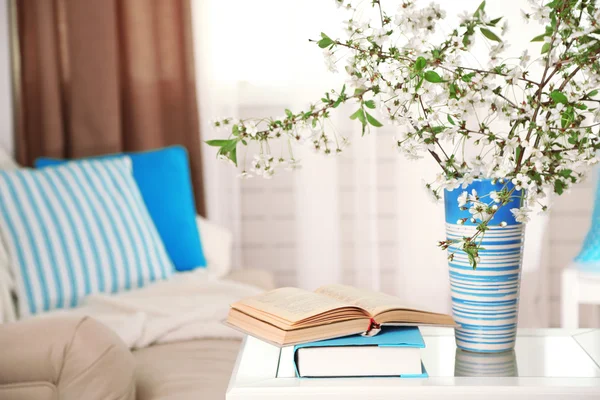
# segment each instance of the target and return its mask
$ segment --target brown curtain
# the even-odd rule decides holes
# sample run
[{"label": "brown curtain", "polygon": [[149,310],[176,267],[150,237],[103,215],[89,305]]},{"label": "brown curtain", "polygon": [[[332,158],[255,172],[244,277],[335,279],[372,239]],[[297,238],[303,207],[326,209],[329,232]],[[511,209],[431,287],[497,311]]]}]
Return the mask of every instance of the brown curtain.
[{"label": "brown curtain", "polygon": [[20,63],[20,95],[17,126],[17,158],[23,165],[31,165],[38,156],[72,158],[126,151],[146,150],[174,144],[184,145],[189,153],[198,211],[204,215],[204,201],[201,168],[199,127],[195,87],[191,26],[190,0],[16,0]]}]

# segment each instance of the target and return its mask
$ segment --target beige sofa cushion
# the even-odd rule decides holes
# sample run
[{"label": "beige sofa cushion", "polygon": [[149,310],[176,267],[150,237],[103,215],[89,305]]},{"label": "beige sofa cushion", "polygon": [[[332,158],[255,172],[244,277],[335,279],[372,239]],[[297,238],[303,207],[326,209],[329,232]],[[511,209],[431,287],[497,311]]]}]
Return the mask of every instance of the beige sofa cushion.
[{"label": "beige sofa cushion", "polygon": [[60,400],[56,386],[47,382],[30,382],[26,383],[23,383],[0,385],[0,399],[21,400]]},{"label": "beige sofa cushion", "polygon": [[[51,399],[56,398],[62,400],[133,400],[135,396],[135,388],[134,375],[135,361],[130,351],[117,335],[100,323],[88,317],[36,317],[25,321],[0,325],[0,399]],[[51,395],[58,392],[58,397]]]},{"label": "beige sofa cushion", "polygon": [[241,341],[232,340],[206,339],[160,345],[135,351],[134,355],[137,360],[137,400],[224,400],[227,386],[237,355]]}]

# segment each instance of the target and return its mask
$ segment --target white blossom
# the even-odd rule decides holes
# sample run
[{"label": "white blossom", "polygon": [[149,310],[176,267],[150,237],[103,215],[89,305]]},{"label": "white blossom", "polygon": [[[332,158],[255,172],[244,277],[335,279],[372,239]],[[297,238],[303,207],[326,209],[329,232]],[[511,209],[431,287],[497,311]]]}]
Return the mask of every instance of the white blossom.
[{"label": "white blossom", "polygon": [[529,185],[529,178],[523,174],[519,173],[516,177],[512,179],[512,184],[515,185],[515,189],[518,190],[526,189]]},{"label": "white blossom", "polygon": [[528,208],[526,207],[522,207],[520,208],[514,208],[510,209],[511,212],[515,218],[516,221],[522,223],[526,223],[530,221],[529,214],[532,211]]},{"label": "white blossom", "polygon": [[489,214],[487,212],[487,207],[481,203],[476,202],[478,203],[473,203],[469,209],[469,213],[473,215],[471,216],[477,220],[483,221],[488,219],[489,218]]},{"label": "white blossom", "polygon": [[527,49],[525,49],[521,55],[520,58],[520,65],[522,68],[526,68],[531,59],[531,57]]},{"label": "white blossom", "polygon": [[250,173],[244,170],[238,176],[238,178],[243,179],[249,179],[253,177],[254,176]]},{"label": "white blossom", "polygon": [[500,203],[501,201],[501,200],[500,196],[499,196],[497,191],[491,191],[490,194],[490,198],[496,203]]},{"label": "white blossom", "polygon": [[468,197],[469,201],[473,202],[477,202],[479,201],[479,197],[476,190],[474,189],[472,189],[471,193]]},{"label": "white blossom", "polygon": [[468,198],[468,193],[467,191],[463,191],[458,197],[457,199],[458,201],[458,207],[463,207],[467,204]]},{"label": "white blossom", "polygon": [[323,52],[323,53],[325,64],[327,68],[330,72],[338,72],[338,66],[337,68],[335,57],[333,52],[327,49],[326,48]]},{"label": "white blossom", "polygon": [[246,134],[252,137],[254,137],[258,132],[258,128],[255,124],[251,123],[247,123],[247,125],[245,125],[245,130]]}]

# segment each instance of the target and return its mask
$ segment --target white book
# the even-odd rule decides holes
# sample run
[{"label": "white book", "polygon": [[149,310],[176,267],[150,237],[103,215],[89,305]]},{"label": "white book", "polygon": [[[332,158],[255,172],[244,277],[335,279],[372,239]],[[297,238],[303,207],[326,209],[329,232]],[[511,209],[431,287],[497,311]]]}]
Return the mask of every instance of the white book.
[{"label": "white book", "polygon": [[354,346],[310,347],[298,348],[295,353],[295,360],[299,376],[304,377],[349,377],[372,376],[387,376],[422,375],[421,356],[420,348],[408,347],[374,346]]}]

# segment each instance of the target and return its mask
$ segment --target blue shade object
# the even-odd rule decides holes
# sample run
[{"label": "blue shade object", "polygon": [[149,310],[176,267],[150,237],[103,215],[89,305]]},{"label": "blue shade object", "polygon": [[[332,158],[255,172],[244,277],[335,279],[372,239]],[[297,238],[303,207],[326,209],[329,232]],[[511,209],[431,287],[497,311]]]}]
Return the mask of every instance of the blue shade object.
[{"label": "blue shade object", "polygon": [[[133,163],[133,175],[141,193],[145,204],[168,253],[177,271],[186,271],[201,267],[206,267],[206,262],[196,220],[196,212],[194,196],[191,181],[187,151],[181,146],[174,146],[145,152],[126,153],[131,159]],[[69,161],[49,158],[38,158],[35,163],[35,168],[41,168],[63,164]],[[113,154],[94,158],[102,159],[119,157],[123,154]]]},{"label": "blue shade object", "polygon": [[173,266],[144,204],[138,187],[132,176],[131,161],[127,156],[108,160],[78,162],[41,170],[22,169],[13,171],[0,171],[0,229],[11,257],[11,267],[14,273],[20,314],[23,317],[51,310],[78,306],[83,298],[94,293],[114,293],[143,286],[150,282],[170,277],[173,273]]},{"label": "blue shade object", "polygon": [[588,232],[586,236],[582,247],[578,255],[576,256],[575,261],[579,263],[578,266],[583,269],[587,269],[600,270],[600,180],[596,187],[596,192],[591,224]]}]

